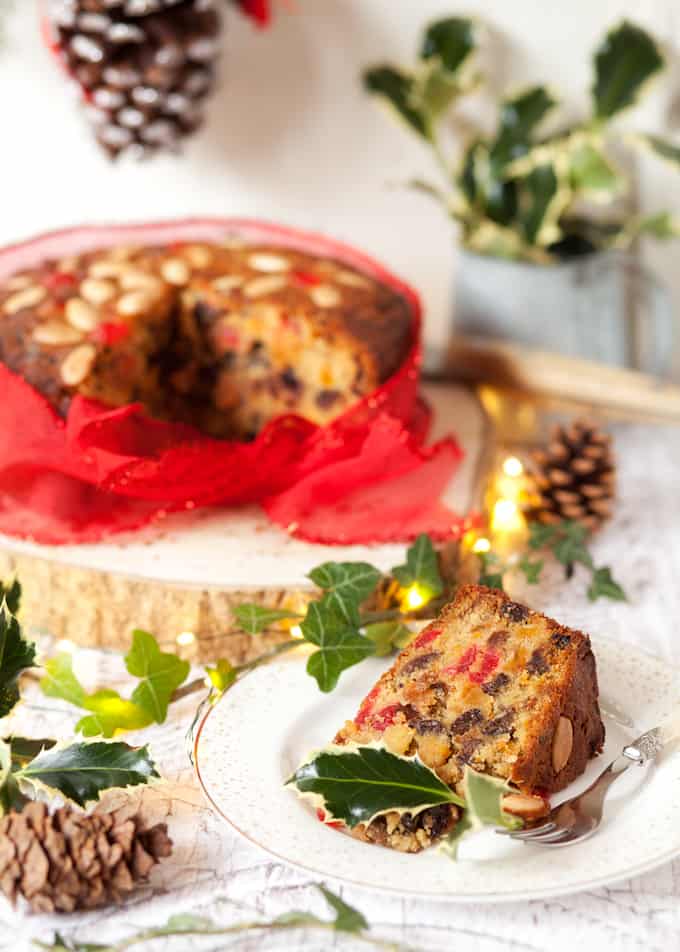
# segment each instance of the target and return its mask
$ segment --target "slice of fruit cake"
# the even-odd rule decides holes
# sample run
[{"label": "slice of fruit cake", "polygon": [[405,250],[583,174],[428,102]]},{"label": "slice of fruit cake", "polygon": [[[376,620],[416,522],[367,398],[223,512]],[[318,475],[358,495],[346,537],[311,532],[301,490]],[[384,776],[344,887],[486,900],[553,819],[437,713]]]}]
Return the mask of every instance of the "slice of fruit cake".
[{"label": "slice of fruit cake", "polygon": [[[520,794],[542,798],[566,786],[583,772],[589,759],[603,749],[604,729],[599,710],[596,666],[589,637],[513,601],[500,591],[472,585],[462,588],[456,598],[400,654],[363,701],[354,720],[346,722],[335,738],[335,743],[382,741],[391,752],[401,755],[417,755],[450,786],[459,790],[465,765],[511,782]],[[446,805],[428,809],[415,816],[393,813],[354,829],[359,838],[414,852],[430,844],[456,824],[457,810]],[[526,815],[542,813],[542,800],[530,800],[517,796],[517,812]]]}]

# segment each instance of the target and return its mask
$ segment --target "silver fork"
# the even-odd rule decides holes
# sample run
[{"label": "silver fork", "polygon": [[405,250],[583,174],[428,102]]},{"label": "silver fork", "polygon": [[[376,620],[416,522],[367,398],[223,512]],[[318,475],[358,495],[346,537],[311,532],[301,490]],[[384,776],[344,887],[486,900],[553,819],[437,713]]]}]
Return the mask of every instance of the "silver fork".
[{"label": "silver fork", "polygon": [[678,737],[678,723],[651,729],[623,748],[621,754],[609,764],[586,790],[555,807],[540,825],[515,831],[498,829],[497,832],[527,843],[553,847],[569,845],[589,837],[597,830],[602,820],[604,803],[609,788],[632,765],[642,766],[656,757],[666,744]]}]

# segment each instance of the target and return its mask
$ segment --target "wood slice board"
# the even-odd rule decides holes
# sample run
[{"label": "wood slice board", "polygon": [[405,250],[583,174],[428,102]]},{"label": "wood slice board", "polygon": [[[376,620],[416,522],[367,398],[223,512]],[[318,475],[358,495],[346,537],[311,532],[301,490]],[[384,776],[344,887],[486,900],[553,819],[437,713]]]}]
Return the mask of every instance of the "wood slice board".
[{"label": "wood slice board", "polygon": [[[326,560],[368,560],[384,571],[403,559],[404,544],[335,546],[317,545],[295,539],[269,522],[258,507],[246,507],[236,510],[208,510],[170,516],[161,525],[98,544],[45,546],[0,535],[0,578],[16,573],[23,585],[23,614],[38,630],[82,644],[119,648],[128,646],[131,628],[142,627],[154,632],[161,642],[172,643],[180,632],[192,632],[196,639],[186,652],[188,656],[216,658],[220,653],[238,661],[262,647],[263,640],[230,632],[231,605],[246,598],[268,604],[297,608],[311,587],[306,575],[312,567]],[[434,409],[433,439],[454,432],[466,454],[443,498],[455,512],[466,513],[480,506],[483,481],[492,456],[491,426],[474,392],[461,386],[430,385],[423,392]]]}]

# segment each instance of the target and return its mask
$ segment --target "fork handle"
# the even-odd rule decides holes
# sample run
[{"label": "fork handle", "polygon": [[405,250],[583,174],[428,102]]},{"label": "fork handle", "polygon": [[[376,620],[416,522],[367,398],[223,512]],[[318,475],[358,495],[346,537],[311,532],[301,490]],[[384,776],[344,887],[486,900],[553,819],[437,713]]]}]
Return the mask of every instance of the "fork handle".
[{"label": "fork handle", "polygon": [[678,713],[665,720],[661,725],[646,732],[630,744],[623,748],[622,755],[627,758],[641,765],[652,759],[667,745],[680,739],[680,714]]}]

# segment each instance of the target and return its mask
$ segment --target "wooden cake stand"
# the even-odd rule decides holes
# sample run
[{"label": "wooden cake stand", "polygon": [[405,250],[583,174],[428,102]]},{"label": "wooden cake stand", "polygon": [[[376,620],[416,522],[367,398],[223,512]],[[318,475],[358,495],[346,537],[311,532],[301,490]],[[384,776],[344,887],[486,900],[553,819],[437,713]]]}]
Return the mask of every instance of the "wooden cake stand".
[{"label": "wooden cake stand", "polygon": [[[233,631],[231,605],[246,600],[299,609],[312,587],[306,577],[311,568],[326,560],[368,560],[384,571],[403,561],[404,544],[334,546],[316,545],[294,539],[270,522],[258,507],[209,510],[174,515],[154,527],[98,544],[45,546],[0,535],[0,578],[16,575],[23,585],[22,613],[37,630],[84,645],[126,649],[132,628],[140,627],[153,632],[162,643],[184,645],[184,654],[197,660],[226,656],[235,663],[258,651],[276,634],[256,637]],[[461,515],[480,507],[484,479],[492,458],[491,425],[474,393],[464,387],[426,386],[424,393],[434,410],[433,438],[454,432],[466,454],[443,499]]]}]

